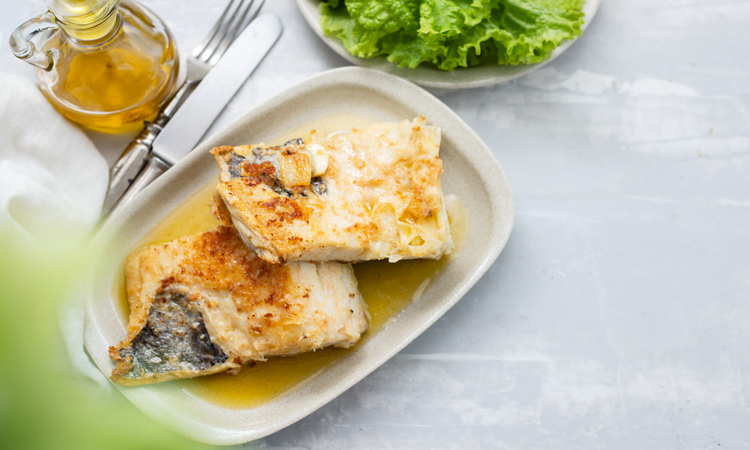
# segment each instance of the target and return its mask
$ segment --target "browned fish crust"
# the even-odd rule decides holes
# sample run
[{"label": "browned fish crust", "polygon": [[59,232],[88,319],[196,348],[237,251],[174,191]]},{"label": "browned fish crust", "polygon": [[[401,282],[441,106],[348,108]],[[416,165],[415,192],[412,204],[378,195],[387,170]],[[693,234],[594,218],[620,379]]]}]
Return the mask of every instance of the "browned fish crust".
[{"label": "browned fish crust", "polygon": [[246,361],[263,359],[267,356],[293,354],[329,345],[348,346],[356,342],[367,327],[366,310],[350,266],[334,263],[321,264],[297,263],[283,266],[271,264],[255,256],[244,244],[233,226],[220,226],[210,231],[145,248],[130,254],[125,263],[126,289],[130,311],[127,338],[118,345],[110,348],[110,356],[116,363],[111,379],[120,384],[142,384],[203,375],[237,368]]}]

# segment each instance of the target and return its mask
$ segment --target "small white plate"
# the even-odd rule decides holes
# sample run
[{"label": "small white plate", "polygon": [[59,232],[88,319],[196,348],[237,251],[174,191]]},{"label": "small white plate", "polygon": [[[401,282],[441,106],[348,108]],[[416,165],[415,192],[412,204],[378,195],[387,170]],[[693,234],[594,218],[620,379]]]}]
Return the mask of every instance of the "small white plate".
[{"label": "small white plate", "polygon": [[493,263],[507,242],[515,217],[515,202],[508,180],[487,146],[454,112],[426,91],[395,76],[367,69],[350,67],[330,71],[312,78],[264,103],[204,142],[182,161],[153,183],[132,202],[117,210],[91,244],[98,253],[97,270],[85,287],[87,317],[85,335],[86,349],[102,372],[108,376],[114,367],[108,356],[108,347],[121,341],[126,335],[123,318],[119,317],[115,286],[122,275],[122,261],[149,232],[194,194],[217,176],[218,168],[208,149],[220,145],[239,145],[270,140],[311,121],[335,114],[346,113],[368,116],[379,121],[400,121],[422,115],[442,130],[441,157],[444,163],[443,192],[459,196],[464,202],[471,229],[460,252],[429,285],[420,298],[414,301],[385,328],[285,394],[259,407],[238,410],[226,408],[189,395],[172,382],[140,387],[117,387],[135,405],[154,419],[196,440],[213,444],[238,444],[263,437],[297,421],[319,408],[365,377],[412,341],[440,317],[468,291]]},{"label": "small white plate", "polygon": [[[325,35],[320,25],[320,17],[319,6],[322,0],[295,0],[305,19],[318,36],[332,49],[341,56],[353,64],[389,73],[404,78],[422,86],[433,88],[458,89],[481,87],[496,84],[514,79],[538,69],[547,64],[559,56],[572,45],[574,41],[566,40],[554,51],[549,59],[539,64],[507,66],[480,66],[468,68],[458,68],[453,71],[444,71],[425,65],[421,65],[414,69],[401,68],[387,60],[385,56],[381,56],[369,59],[359,58],[348,53],[339,39],[333,38]],[[600,5],[601,0],[588,0],[582,9],[585,15],[585,24],[581,27],[584,31],[593,19]]]}]

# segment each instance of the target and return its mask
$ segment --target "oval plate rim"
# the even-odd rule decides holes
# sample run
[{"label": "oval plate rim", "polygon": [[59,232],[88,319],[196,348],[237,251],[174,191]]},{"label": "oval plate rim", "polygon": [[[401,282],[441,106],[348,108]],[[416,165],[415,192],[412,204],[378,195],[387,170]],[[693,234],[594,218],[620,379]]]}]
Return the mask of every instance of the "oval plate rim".
[{"label": "oval plate rim", "polygon": [[[365,111],[381,108],[397,108],[428,113],[428,122],[440,126],[443,132],[444,157],[466,165],[465,169],[446,167],[446,173],[455,172],[457,190],[461,182],[474,183],[470,188],[482,187],[481,215],[471,214],[472,226],[477,218],[484,224],[468,234],[472,246],[477,241],[475,252],[465,247],[428,288],[424,295],[405,309],[395,321],[358,347],[287,393],[259,407],[239,410],[223,407],[192,396],[173,383],[134,387],[115,386],[137,407],[159,422],[197,441],[221,445],[239,444],[264,437],[305,417],[335,398],[376,369],[411,342],[446,312],[475,284],[494,262],[508,241],[515,217],[515,199],[507,177],[487,146],[452,110],[422,88],[392,75],[357,67],[346,67],[322,73],[282,93],[243,115],[201,144],[184,159],[149,186],[134,200],[115,212],[93,240],[89,249],[97,254],[96,269],[85,282],[83,291],[86,307],[85,346],[96,365],[107,375],[114,368],[106,350],[126,336],[124,318],[119,315],[114,286],[118,277],[122,278],[122,261],[144,236],[171,212],[218,175],[218,170],[208,150],[217,145],[241,145],[230,137],[254,127],[260,127],[274,116],[289,117],[290,123],[277,126],[288,131],[308,121],[304,115],[323,118],[329,110],[310,106],[294,125],[294,113],[289,113],[289,106],[329,98],[337,90],[348,89],[345,101],[353,108]],[[437,292],[426,300],[434,285]],[[404,115],[393,110],[389,115]]]}]

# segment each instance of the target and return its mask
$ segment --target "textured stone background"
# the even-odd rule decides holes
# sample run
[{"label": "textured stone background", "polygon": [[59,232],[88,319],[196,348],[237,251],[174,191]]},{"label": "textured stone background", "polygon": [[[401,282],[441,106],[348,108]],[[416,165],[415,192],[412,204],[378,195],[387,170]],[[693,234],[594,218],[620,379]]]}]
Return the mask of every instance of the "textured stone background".
[{"label": "textured stone background", "polygon": [[[750,444],[750,54],[750,3],[746,1],[648,0],[605,0],[587,33],[559,59],[529,76],[499,86],[461,91],[432,91],[481,135],[501,162],[516,192],[518,215],[511,239],[496,263],[464,299],[411,345],[345,394],[300,422],[246,447],[255,448],[672,448],[748,448]],[[214,131],[260,102],[321,71],[348,64],[317,39],[290,0],[269,0],[265,10],[277,12],[286,27],[281,41],[215,124]],[[195,46],[224,7],[224,2],[193,0],[145,0],[170,25],[183,52]],[[0,69],[33,78],[31,69],[11,56],[6,41],[17,24],[43,10],[39,2],[7,2],[0,17]],[[131,137],[90,134],[110,162]]]}]

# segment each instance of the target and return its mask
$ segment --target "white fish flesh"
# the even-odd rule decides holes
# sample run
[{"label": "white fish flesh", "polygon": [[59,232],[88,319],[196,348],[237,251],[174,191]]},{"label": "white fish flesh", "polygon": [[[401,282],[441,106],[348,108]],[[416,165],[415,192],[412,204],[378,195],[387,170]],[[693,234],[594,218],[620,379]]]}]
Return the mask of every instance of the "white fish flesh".
[{"label": "white fish flesh", "polygon": [[363,129],[322,137],[313,132],[306,139],[296,139],[277,147],[258,145],[216,147],[212,151],[221,169],[214,210],[217,217],[235,225],[244,241],[258,256],[272,263],[291,261],[339,261],[348,262],[377,259],[398,260],[416,258],[439,258],[452,250],[453,246],[440,182],[442,163],[439,157],[440,131],[421,117],[411,121],[378,124]]},{"label": "white fish flesh", "polygon": [[233,227],[222,226],[213,230],[133,252],[126,260],[126,289],[130,312],[127,339],[110,349],[110,357],[117,363],[110,379],[120,384],[129,385],[152,383],[179,378],[186,378],[237,369],[246,362],[276,355],[291,355],[328,346],[349,347],[357,342],[368,327],[368,314],[350,265],[335,263],[316,264],[300,262],[283,265],[274,265],[256,257],[244,244]]}]

